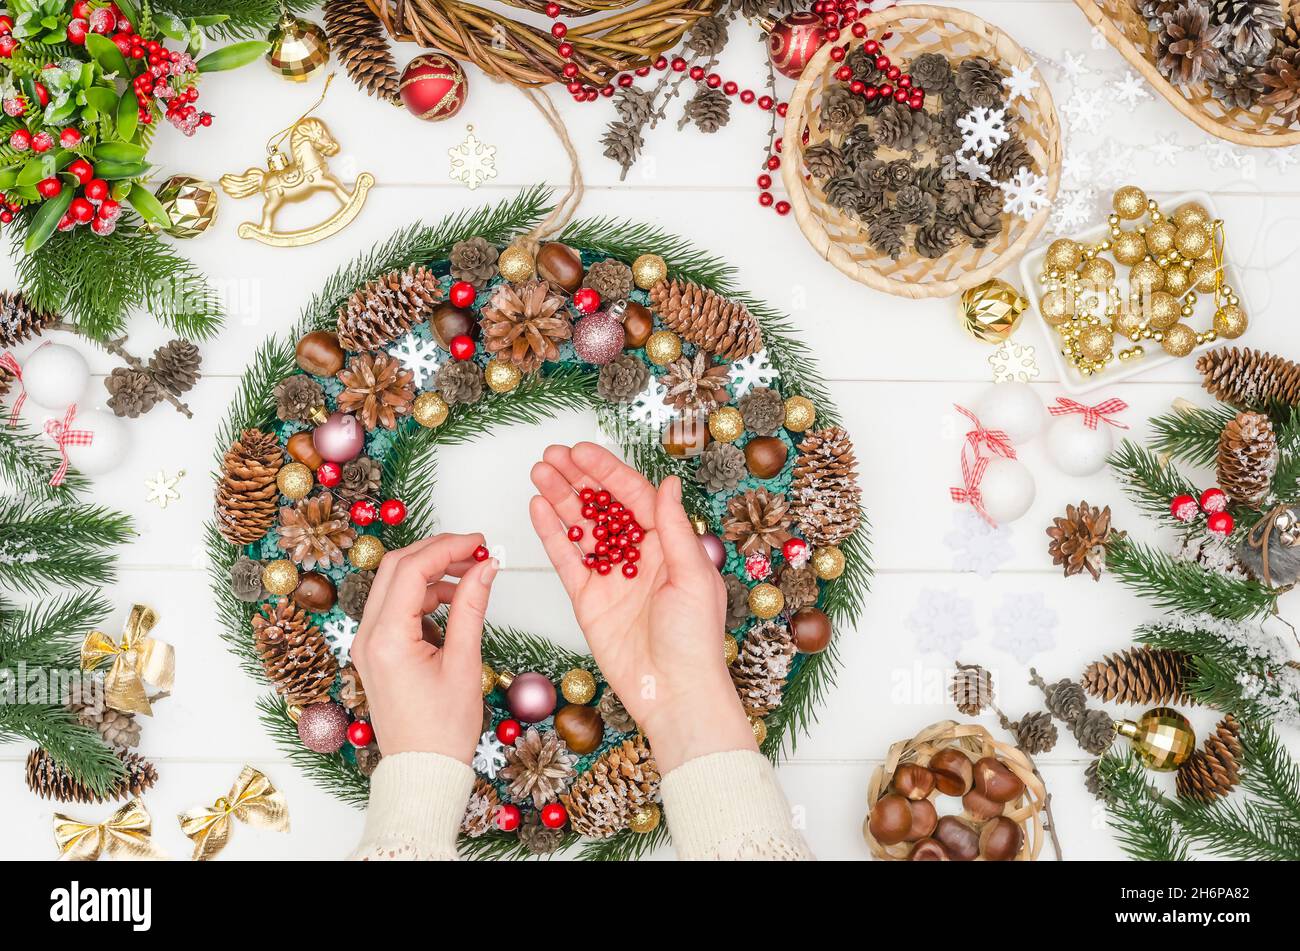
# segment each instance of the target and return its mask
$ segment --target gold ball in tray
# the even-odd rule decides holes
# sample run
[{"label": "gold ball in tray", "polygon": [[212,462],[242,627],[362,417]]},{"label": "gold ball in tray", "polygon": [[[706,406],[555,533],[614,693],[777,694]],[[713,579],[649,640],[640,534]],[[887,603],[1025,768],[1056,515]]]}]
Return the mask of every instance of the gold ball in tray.
[{"label": "gold ball in tray", "polygon": [[1205,226],[1197,224],[1189,224],[1178,229],[1174,238],[1174,244],[1178,251],[1187,258],[1198,259],[1207,256],[1212,250],[1212,238],[1209,231]]},{"label": "gold ball in tray", "polygon": [[1068,292],[1062,288],[1054,288],[1043,295],[1040,301],[1040,310],[1044,319],[1051,325],[1058,325],[1068,320],[1072,313],[1072,309]]},{"label": "gold ball in tray", "polygon": [[1079,348],[1084,356],[1094,361],[1101,360],[1110,355],[1114,344],[1113,332],[1103,327],[1097,326],[1091,326],[1084,330],[1079,336]]},{"label": "gold ball in tray", "polygon": [[1171,264],[1164,268],[1164,290],[1176,296],[1181,296],[1192,287],[1191,269],[1182,262]]},{"label": "gold ball in tray", "polygon": [[1120,312],[1113,320],[1113,327],[1115,331],[1131,340],[1138,340],[1144,326],[1140,306],[1134,306]]},{"label": "gold ball in tray", "polygon": [[1160,329],[1165,329],[1178,322],[1182,312],[1181,306],[1173,294],[1163,291],[1156,291],[1151,294],[1147,303],[1150,325]]},{"label": "gold ball in tray", "polygon": [[1080,278],[1095,285],[1107,286],[1115,280],[1115,270],[1113,264],[1108,260],[1098,257],[1094,257],[1084,262],[1079,271]]},{"label": "gold ball in tray", "polygon": [[1112,253],[1118,262],[1126,266],[1131,266],[1142,260],[1147,252],[1146,240],[1143,235],[1130,231],[1123,231],[1112,239]]},{"label": "gold ball in tray", "polygon": [[1217,269],[1211,260],[1199,259],[1192,263],[1189,277],[1196,290],[1205,293],[1212,292],[1215,287]]},{"label": "gold ball in tray", "polygon": [[1164,289],[1164,270],[1155,261],[1145,260],[1133,266],[1129,273],[1129,282],[1131,291],[1138,292],[1145,290],[1151,292]]},{"label": "gold ball in tray", "polygon": [[1146,194],[1139,186],[1128,185],[1120,188],[1114,193],[1112,201],[1116,213],[1121,219],[1134,220],[1141,218],[1148,211],[1148,200]]},{"label": "gold ball in tray", "polygon": [[1073,271],[1078,267],[1082,260],[1082,251],[1078,243],[1068,238],[1059,238],[1051,243],[1047,249],[1045,261],[1049,269],[1062,273]]},{"label": "gold ball in tray", "polygon": [[1208,228],[1212,223],[1212,219],[1208,211],[1200,203],[1190,202],[1175,210],[1172,216],[1173,221],[1179,228],[1197,225]]},{"label": "gold ball in tray", "polygon": [[1147,228],[1145,234],[1145,241],[1150,254],[1157,256],[1168,254],[1175,246],[1175,239],[1177,232],[1176,226],[1167,221],[1162,221]]},{"label": "gold ball in tray", "polygon": [[1177,323],[1164,331],[1160,341],[1166,353],[1176,357],[1188,356],[1198,343],[1196,332],[1187,324]]},{"label": "gold ball in tray", "polygon": [[1243,334],[1247,328],[1248,322],[1245,312],[1239,305],[1229,303],[1219,308],[1216,312],[1213,319],[1213,328],[1218,335],[1228,339],[1235,339]]}]

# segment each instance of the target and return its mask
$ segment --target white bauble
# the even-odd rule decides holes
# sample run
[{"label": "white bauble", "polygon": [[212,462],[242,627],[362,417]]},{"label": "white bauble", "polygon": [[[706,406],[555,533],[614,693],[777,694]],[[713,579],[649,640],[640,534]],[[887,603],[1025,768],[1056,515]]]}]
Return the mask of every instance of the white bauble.
[{"label": "white bauble", "polygon": [[1047,454],[1055,466],[1070,476],[1089,476],[1101,471],[1113,449],[1113,436],[1110,426],[1102,421],[1092,430],[1085,425],[1085,416],[1079,412],[1057,417],[1049,428],[1046,441]]},{"label": "white bauble", "polygon": [[115,415],[105,411],[90,409],[79,409],[71,424],[73,430],[89,430],[93,435],[90,445],[79,445],[67,444],[65,448],[72,468],[85,475],[92,476],[104,473],[114,468],[124,460],[130,448],[130,435],[127,429]]},{"label": "white bauble", "polygon": [[1021,382],[1007,382],[992,385],[980,398],[974,410],[985,429],[1004,431],[1013,444],[1021,444],[1037,437],[1047,422],[1048,414],[1038,394],[1029,384]]},{"label": "white bauble", "polygon": [[978,487],[981,494],[985,510],[993,521],[999,524],[1015,521],[1024,515],[1032,505],[1036,492],[1035,482],[1027,467],[1017,460],[994,456],[989,458],[987,467]]},{"label": "white bauble", "polygon": [[89,368],[85,359],[79,351],[71,347],[57,344],[45,344],[34,350],[22,363],[23,377],[22,384],[28,399],[34,404],[47,409],[63,410],[80,400],[89,383]]}]

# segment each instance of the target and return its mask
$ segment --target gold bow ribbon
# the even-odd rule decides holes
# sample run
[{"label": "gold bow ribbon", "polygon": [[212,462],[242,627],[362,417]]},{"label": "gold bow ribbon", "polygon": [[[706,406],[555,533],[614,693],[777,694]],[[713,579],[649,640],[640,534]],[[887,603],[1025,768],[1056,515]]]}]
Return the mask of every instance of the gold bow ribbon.
[{"label": "gold bow ribbon", "polygon": [[60,860],[77,861],[97,861],[103,853],[113,858],[136,859],[161,859],[166,858],[154,846],[151,840],[151,819],[142,802],[137,797],[120,808],[103,823],[94,824],[81,822],[60,813],[54,815],[54,835],[60,854]]},{"label": "gold bow ribbon", "polygon": [[179,815],[182,832],[195,842],[193,860],[200,861],[212,859],[224,848],[229,837],[232,817],[250,825],[286,832],[289,828],[287,805],[283,796],[262,772],[246,764],[227,796],[217,799],[213,806],[193,809]]},{"label": "gold bow ribbon", "polygon": [[145,682],[156,684],[162,691],[171,691],[174,678],[174,651],[171,645],[147,636],[158,620],[156,612],[138,603],[132,607],[121,642],[98,630],[92,631],[86,636],[81,650],[82,669],[93,670],[111,657],[113,662],[105,680],[105,705],[120,711],[152,715],[152,708],[145,690]]}]

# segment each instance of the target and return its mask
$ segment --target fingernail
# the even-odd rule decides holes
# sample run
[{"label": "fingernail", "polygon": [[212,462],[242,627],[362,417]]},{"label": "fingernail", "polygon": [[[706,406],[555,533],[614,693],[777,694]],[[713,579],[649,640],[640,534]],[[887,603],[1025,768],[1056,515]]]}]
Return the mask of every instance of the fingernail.
[{"label": "fingernail", "polygon": [[500,563],[498,559],[494,557],[489,560],[480,576],[481,581],[484,586],[489,586],[496,575],[500,567]]}]

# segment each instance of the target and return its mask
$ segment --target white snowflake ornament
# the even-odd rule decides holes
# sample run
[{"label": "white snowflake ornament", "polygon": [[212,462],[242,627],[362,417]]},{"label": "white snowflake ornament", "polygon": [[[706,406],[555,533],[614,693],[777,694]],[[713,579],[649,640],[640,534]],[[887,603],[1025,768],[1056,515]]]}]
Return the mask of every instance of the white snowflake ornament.
[{"label": "white snowflake ornament", "polygon": [[1096,89],[1076,88],[1076,89],[1060,110],[1064,118],[1067,131],[1070,136],[1093,135],[1100,132],[1110,112]]},{"label": "white snowflake ornament", "polygon": [[1010,133],[1006,126],[1006,108],[992,109],[984,107],[975,107],[965,116],[958,118],[957,125],[963,137],[962,151],[975,153],[984,158],[990,158],[995,154],[999,146],[1009,138]]},{"label": "white snowflake ornament", "polygon": [[1026,221],[1032,220],[1036,213],[1051,204],[1047,194],[1048,180],[1046,176],[1033,173],[1023,166],[1012,180],[998,184],[1004,193],[1004,211],[1010,214],[1016,214]]},{"label": "white snowflake ornament", "polygon": [[983,578],[988,578],[1002,565],[1014,556],[1015,551],[1011,543],[1012,532],[1005,526],[992,525],[971,508],[964,506],[953,510],[953,530],[943,537],[944,544],[953,552],[952,567],[954,571],[975,573]]},{"label": "white snowflake ornament", "polygon": [[973,153],[959,152],[956,156],[956,170],[958,174],[973,181],[991,182],[989,165],[981,161],[978,155]]},{"label": "white snowflake ornament", "polygon": [[1007,90],[1008,99],[1013,102],[1019,99],[1030,100],[1032,96],[1032,91],[1040,87],[1040,82],[1033,75],[1034,71],[1033,67],[1022,67],[1012,65],[1011,70],[1011,75],[1002,81]]},{"label": "white snowflake ornament", "polygon": [[496,147],[484,144],[474,134],[474,125],[468,125],[466,139],[460,144],[447,150],[450,160],[450,178],[463,183],[469,190],[474,190],[486,181],[496,178],[497,172],[495,161]]},{"label": "white snowflake ornament", "polygon": [[1130,70],[1126,69],[1123,77],[1109,84],[1113,98],[1133,110],[1142,102],[1153,98],[1144,79]]},{"label": "white snowflake ornament", "polygon": [[1055,632],[1059,620],[1057,612],[1048,606],[1042,592],[1007,594],[993,613],[992,618],[995,631],[993,646],[1012,654],[1020,664],[1026,664],[1038,653],[1052,649],[1056,644]]},{"label": "white snowflake ornament", "polygon": [[992,370],[993,382],[1028,382],[1039,376],[1034,346],[1019,344],[1007,339],[987,358]]},{"label": "white snowflake ornament", "polygon": [[949,658],[955,658],[959,653],[964,642],[972,638],[977,632],[972,600],[949,590],[941,591],[926,589],[921,592],[911,613],[904,624],[916,637],[916,649],[921,652],[935,651]]},{"label": "white snowflake ornament", "polygon": [[405,369],[413,373],[414,383],[417,388],[422,388],[428,380],[431,380],[449,355],[433,340],[424,338],[414,333],[408,333],[397,341],[396,345],[389,349],[388,353],[399,361]]},{"label": "white snowflake ornament", "polygon": [[1092,74],[1094,70],[1087,65],[1087,58],[1085,54],[1067,50],[1063,54],[1063,61],[1052,63],[1062,74],[1066,78],[1073,82],[1077,82],[1083,76]]},{"label": "white snowflake ornament", "polygon": [[1178,157],[1187,149],[1178,141],[1176,133],[1169,133],[1156,139],[1154,143],[1148,146],[1148,151],[1156,164],[1176,166]]},{"label": "white snowflake ornament", "polygon": [[667,387],[659,383],[656,378],[651,377],[645,389],[627,404],[628,422],[641,425],[653,430],[658,430],[678,415],[678,410],[667,401]]},{"label": "white snowflake ornament", "polygon": [[1269,150],[1269,166],[1284,173],[1292,166],[1300,162],[1300,147],[1291,147],[1289,148],[1274,148]]},{"label": "white snowflake ornament", "polygon": [[757,387],[769,387],[779,379],[780,374],[769,362],[767,350],[763,349],[730,365],[729,377],[735,399],[744,396]]},{"label": "white snowflake ornament", "polygon": [[1092,188],[1078,188],[1062,191],[1058,196],[1049,219],[1049,228],[1055,233],[1066,234],[1079,230],[1096,218],[1098,193]]},{"label": "white snowflake ornament", "polygon": [[499,741],[493,731],[489,730],[482,733],[472,760],[472,768],[490,780],[495,778],[499,770],[507,764],[504,747]]},{"label": "white snowflake ornament", "polygon": [[145,503],[156,504],[161,509],[166,509],[170,503],[180,499],[178,484],[180,480],[185,474],[185,470],[181,470],[174,476],[170,476],[162,469],[153,478],[145,481],[146,494]]},{"label": "white snowflake ornament", "polygon": [[359,628],[359,623],[350,617],[345,616],[325,622],[321,630],[339,661],[345,664],[349,660],[351,647]]}]

